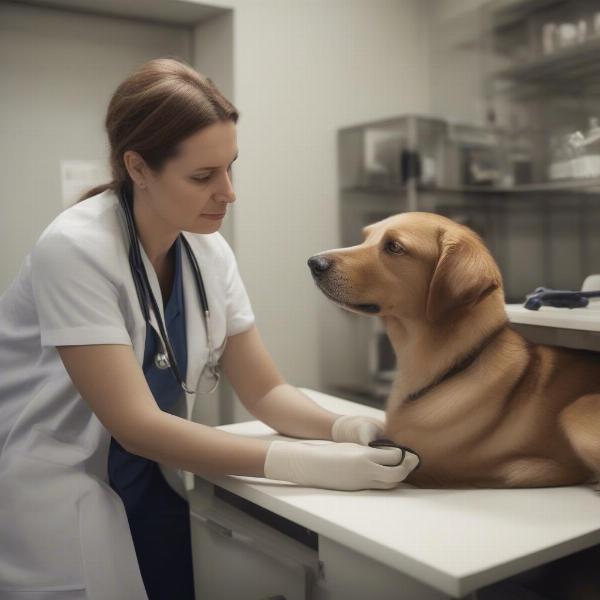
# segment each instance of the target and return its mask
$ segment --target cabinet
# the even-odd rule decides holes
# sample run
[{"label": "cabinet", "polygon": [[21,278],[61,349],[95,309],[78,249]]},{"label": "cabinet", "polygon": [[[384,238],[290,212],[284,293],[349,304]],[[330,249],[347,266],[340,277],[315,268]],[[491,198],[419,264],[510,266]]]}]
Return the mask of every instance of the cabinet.
[{"label": "cabinet", "polygon": [[[190,518],[192,541],[194,549],[194,573],[196,597],[214,600],[229,600],[233,598],[252,598],[258,600],[305,600],[318,597],[315,586],[320,573],[321,564],[319,560],[316,535],[220,487],[199,484],[193,497]],[[303,535],[290,535],[290,526],[300,531]]]}]

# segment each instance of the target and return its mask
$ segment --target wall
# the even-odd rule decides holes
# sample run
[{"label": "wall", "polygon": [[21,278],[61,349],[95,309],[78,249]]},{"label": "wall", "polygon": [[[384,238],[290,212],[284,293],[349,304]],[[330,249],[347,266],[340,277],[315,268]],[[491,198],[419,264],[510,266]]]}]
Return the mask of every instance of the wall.
[{"label": "wall", "polygon": [[2,159],[2,176],[0,180],[0,235],[4,249],[0,261],[0,294],[16,275],[23,260],[45,227],[63,208],[61,200],[60,159],[108,159],[108,144],[103,123],[110,95],[128,72],[144,61],[164,53],[175,53],[185,58],[191,56],[191,30],[187,28],[10,3],[0,3],[0,72],[2,76],[2,109],[0,113],[0,155]]},{"label": "wall", "polygon": [[[320,388],[319,322],[343,310],[329,303],[315,287],[306,262],[315,253],[338,246],[336,131],[342,126],[414,111],[424,114],[430,110],[428,16],[430,2],[413,0],[387,1],[330,0],[326,1],[240,0],[213,4],[234,8],[234,102],[242,114],[237,129],[240,154],[234,170],[237,199],[231,210],[236,255],[257,319],[258,329],[283,376],[291,385]],[[250,418],[238,405],[234,419]]]}]

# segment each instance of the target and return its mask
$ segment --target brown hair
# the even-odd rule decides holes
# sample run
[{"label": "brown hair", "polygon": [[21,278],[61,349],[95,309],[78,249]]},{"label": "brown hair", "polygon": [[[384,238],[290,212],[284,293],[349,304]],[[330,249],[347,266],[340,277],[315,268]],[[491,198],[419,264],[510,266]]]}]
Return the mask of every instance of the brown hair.
[{"label": "brown hair", "polygon": [[113,178],[111,182],[94,187],[79,197],[78,202],[109,189],[116,191],[124,184],[133,186],[123,160],[124,153],[129,150],[137,151],[152,170],[159,173],[167,160],[177,155],[179,142],[201,129],[217,122],[230,120],[236,123],[239,117],[237,109],[224,97],[211,80],[178,58],[170,56],[151,60],[143,64],[118,86],[109,103],[105,123],[110,145],[110,164]]}]

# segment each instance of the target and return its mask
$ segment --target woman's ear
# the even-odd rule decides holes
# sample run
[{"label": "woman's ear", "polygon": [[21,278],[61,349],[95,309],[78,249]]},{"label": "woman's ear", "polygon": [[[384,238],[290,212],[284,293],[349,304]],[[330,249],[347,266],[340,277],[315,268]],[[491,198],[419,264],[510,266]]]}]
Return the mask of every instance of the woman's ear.
[{"label": "woman's ear", "polygon": [[472,307],[496,289],[502,286],[501,275],[497,266],[484,244],[469,236],[440,230],[439,238],[440,255],[430,282],[426,306],[426,318],[433,323],[450,311],[460,307]]}]

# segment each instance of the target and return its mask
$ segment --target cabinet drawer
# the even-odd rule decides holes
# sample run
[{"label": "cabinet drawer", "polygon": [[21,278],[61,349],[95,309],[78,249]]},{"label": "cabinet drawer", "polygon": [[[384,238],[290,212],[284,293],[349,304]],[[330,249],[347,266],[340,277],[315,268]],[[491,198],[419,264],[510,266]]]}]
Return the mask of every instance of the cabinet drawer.
[{"label": "cabinet drawer", "polygon": [[317,551],[260,521],[239,509],[216,498],[211,506],[205,509],[191,509],[190,515],[196,594],[198,598],[208,598],[216,600],[229,600],[233,598],[242,598],[250,600],[306,600],[314,597],[315,586],[320,575],[320,565]]}]

